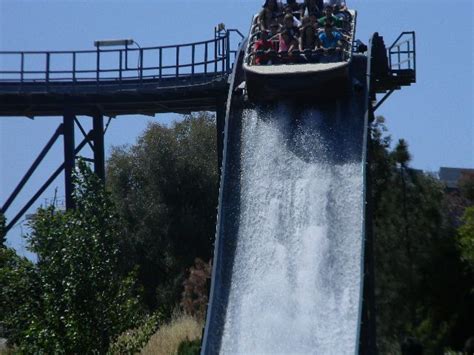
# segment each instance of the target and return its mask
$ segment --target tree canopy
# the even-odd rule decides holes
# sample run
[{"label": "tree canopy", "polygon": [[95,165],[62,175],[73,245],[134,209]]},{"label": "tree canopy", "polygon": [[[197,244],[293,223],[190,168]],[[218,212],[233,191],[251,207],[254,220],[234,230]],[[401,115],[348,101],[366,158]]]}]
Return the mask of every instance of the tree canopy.
[{"label": "tree canopy", "polygon": [[[374,123],[372,131],[372,152],[373,159],[371,170],[373,184],[374,214],[376,298],[377,302],[379,350],[383,353],[391,352],[395,346],[397,350],[405,337],[417,337],[429,353],[441,353],[446,346],[461,348],[463,343],[469,336],[469,310],[474,311],[469,295],[474,273],[468,272],[461,259],[460,250],[457,244],[455,219],[450,218],[451,213],[446,202],[450,197],[444,186],[436,179],[419,171],[410,168],[410,155],[407,142],[400,140],[392,151],[390,136],[386,134],[383,117],[379,117]],[[466,225],[461,228],[461,235],[471,235],[471,239],[461,237],[462,250],[466,253],[466,246],[473,237],[469,229]],[[467,205],[451,204],[454,208],[463,210]]]},{"label": "tree canopy", "polygon": [[215,230],[218,182],[215,121],[212,115],[203,113],[185,117],[168,127],[155,123],[151,123],[133,146],[115,148],[108,162],[107,175],[109,189],[124,221],[122,233],[122,259],[127,272],[137,265],[139,280],[145,291],[145,302],[151,310],[160,307],[171,309],[179,302],[186,270],[193,265],[196,258],[210,260]]}]

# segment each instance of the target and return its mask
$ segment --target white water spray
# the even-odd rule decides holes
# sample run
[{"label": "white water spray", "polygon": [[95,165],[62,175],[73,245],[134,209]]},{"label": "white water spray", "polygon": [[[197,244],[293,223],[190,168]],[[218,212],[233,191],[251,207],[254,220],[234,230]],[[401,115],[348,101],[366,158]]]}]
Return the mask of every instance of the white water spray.
[{"label": "white water spray", "polygon": [[234,265],[220,352],[226,354],[355,354],[357,347],[361,278],[363,191],[363,178],[361,161],[336,162],[329,158],[334,143],[317,128],[318,121],[335,118],[319,116],[317,112],[307,112],[297,128],[286,108],[281,108],[265,117],[253,110],[245,111],[242,119],[241,194],[240,217]]}]

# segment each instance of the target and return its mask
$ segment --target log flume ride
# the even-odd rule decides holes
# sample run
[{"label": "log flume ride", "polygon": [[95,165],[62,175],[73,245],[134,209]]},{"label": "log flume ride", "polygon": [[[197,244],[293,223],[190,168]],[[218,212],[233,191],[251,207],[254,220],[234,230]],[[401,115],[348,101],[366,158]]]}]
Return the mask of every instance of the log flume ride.
[{"label": "log flume ride", "polygon": [[201,354],[357,354],[359,350],[364,263],[365,207],[365,177],[369,96],[366,77],[368,70],[367,56],[355,53],[343,64],[350,84],[340,86],[340,97],[326,101],[283,99],[271,102],[254,100],[260,91],[265,96],[264,87],[248,95],[248,80],[257,80],[246,63],[249,47],[244,43],[234,66],[227,107],[223,164],[221,174],[217,230],[210,297]]}]

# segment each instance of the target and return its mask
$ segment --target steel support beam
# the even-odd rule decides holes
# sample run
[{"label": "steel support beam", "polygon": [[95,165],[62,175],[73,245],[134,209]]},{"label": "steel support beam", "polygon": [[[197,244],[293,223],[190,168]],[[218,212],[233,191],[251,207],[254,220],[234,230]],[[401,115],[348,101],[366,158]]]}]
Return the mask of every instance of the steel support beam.
[{"label": "steel support beam", "polygon": [[225,122],[226,110],[226,97],[221,97],[217,104],[216,114],[217,146],[217,159],[219,176],[221,171],[223,155],[224,139]]},{"label": "steel support beam", "polygon": [[376,332],[375,282],[374,251],[373,224],[373,200],[371,174],[370,170],[372,162],[372,145],[370,124],[374,119],[374,109],[372,105],[372,101],[376,94],[373,85],[374,73],[372,69],[374,60],[373,55],[377,55],[377,51],[373,52],[374,46],[374,41],[378,38],[378,34],[374,34],[369,44],[367,67],[367,77],[366,100],[367,106],[366,119],[369,124],[367,134],[365,178],[365,218],[364,263],[362,312],[361,317],[361,326],[359,340],[359,355],[377,355]]},{"label": "steel support beam", "polygon": [[2,213],[5,213],[17,196],[21,191],[30,178],[46,155],[62,133],[63,133],[63,125],[61,124],[47,143],[36,159],[26,173],[12,193],[7,200],[1,209]]},{"label": "steel support beam", "polygon": [[[361,344],[361,349],[360,354],[369,355],[377,355],[376,332],[376,318],[375,295],[375,276],[374,253],[373,215],[373,207],[372,182],[370,169],[372,162],[372,144],[370,131],[368,132],[367,145],[367,156],[365,176],[366,184],[365,228],[364,259],[364,279],[363,296]],[[370,120],[373,121],[373,109],[371,107]]]},{"label": "steel support beam", "polygon": [[105,131],[104,133],[103,115],[99,112],[93,115],[93,138],[94,144],[93,143],[94,160],[94,170],[96,175],[104,182],[105,180],[105,160],[104,137]]},{"label": "steel support beam", "polygon": [[377,103],[373,109],[374,113],[389,97],[390,97],[395,90],[396,89],[392,89],[378,102]]},{"label": "steel support beam", "polygon": [[[48,179],[40,188],[36,193],[25,205],[9,223],[6,227],[6,233],[10,230],[26,212],[36,201],[44,192],[57,177],[61,173],[65,167],[65,163],[62,163]],[[78,154],[83,148],[91,137],[93,132],[89,132],[89,133],[78,146],[79,147],[75,148],[74,155]]]},{"label": "steel support beam", "polygon": [[65,184],[65,188],[66,208],[70,209],[74,208],[74,202],[72,197],[73,193],[73,174],[75,163],[75,148],[74,125],[75,116],[69,108],[64,113],[63,120],[64,156],[64,164]]}]

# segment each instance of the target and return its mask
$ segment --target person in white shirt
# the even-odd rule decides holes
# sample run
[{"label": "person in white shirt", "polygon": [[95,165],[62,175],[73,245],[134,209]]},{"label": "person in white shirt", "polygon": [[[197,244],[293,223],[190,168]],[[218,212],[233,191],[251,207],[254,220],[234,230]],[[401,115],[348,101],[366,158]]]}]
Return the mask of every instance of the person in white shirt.
[{"label": "person in white shirt", "polygon": [[329,6],[333,8],[336,12],[336,13],[340,13],[340,14],[348,12],[347,6],[345,0],[324,0],[324,8],[328,7]]},{"label": "person in white shirt", "polygon": [[336,5],[342,8],[345,8],[346,6],[346,1],[344,0],[324,0],[324,7],[329,6],[334,6]]},{"label": "person in white shirt", "polygon": [[342,6],[340,5],[345,5],[345,0],[324,0],[324,5],[328,5],[332,6],[337,5]]}]

